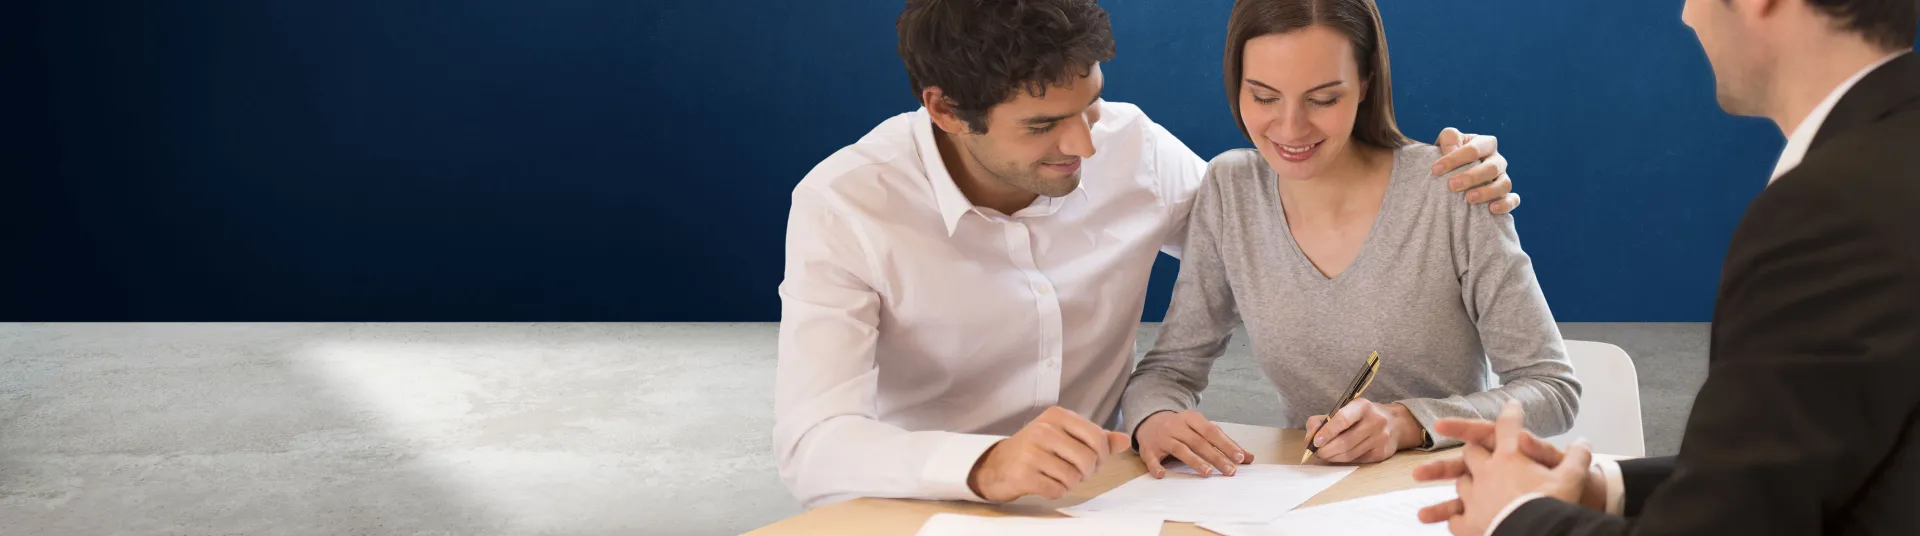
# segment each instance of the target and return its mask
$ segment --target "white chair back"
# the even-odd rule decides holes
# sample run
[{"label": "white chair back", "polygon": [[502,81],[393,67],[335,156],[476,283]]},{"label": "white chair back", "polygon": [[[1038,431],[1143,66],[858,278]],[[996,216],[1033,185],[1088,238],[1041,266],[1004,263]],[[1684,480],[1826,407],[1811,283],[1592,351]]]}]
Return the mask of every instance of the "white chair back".
[{"label": "white chair back", "polygon": [[1578,415],[1569,432],[1546,439],[1563,448],[1575,440],[1584,437],[1588,439],[1596,453],[1630,457],[1645,457],[1645,443],[1636,368],[1627,353],[1617,346],[1598,342],[1567,340],[1565,344],[1575,375],[1583,386]]}]

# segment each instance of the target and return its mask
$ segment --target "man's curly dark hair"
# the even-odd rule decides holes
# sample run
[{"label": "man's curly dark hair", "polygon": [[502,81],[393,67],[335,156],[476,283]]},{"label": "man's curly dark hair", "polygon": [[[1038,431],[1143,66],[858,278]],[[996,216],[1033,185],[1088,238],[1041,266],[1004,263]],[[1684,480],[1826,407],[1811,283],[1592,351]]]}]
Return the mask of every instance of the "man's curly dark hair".
[{"label": "man's curly dark hair", "polygon": [[1115,52],[1107,13],[1093,0],[909,0],[897,22],[898,48],[917,102],[925,87],[940,87],[956,113],[975,133],[986,133],[986,117],[991,107],[1011,100],[1019,89],[1039,98],[1050,86],[1061,86],[1090,73],[1094,64],[1110,60]]}]

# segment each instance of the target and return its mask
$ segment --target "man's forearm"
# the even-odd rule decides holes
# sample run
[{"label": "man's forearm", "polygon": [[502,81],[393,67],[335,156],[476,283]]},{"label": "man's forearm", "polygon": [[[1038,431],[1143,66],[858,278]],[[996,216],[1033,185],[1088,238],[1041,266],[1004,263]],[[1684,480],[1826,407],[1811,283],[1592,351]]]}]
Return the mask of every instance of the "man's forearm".
[{"label": "man's forearm", "polygon": [[779,459],[782,479],[803,505],[810,508],[855,497],[875,497],[983,501],[970,485],[971,470],[990,448],[1005,437],[930,431],[910,432],[869,419],[841,417],[816,425]]},{"label": "man's forearm", "polygon": [[983,470],[989,457],[1002,442],[996,442],[979,455],[968,474],[967,481],[968,488],[972,491],[975,496],[980,497],[984,499],[985,494],[981,489],[981,483]]}]

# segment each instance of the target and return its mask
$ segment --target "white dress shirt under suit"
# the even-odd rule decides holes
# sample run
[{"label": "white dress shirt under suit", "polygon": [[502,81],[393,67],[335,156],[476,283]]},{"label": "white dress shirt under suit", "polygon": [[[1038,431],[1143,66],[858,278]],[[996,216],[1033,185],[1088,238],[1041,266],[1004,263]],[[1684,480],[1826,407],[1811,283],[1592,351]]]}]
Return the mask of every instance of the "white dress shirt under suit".
[{"label": "white dress shirt under suit", "polygon": [[953,182],[935,144],[933,126],[925,109],[893,117],[816,166],[795,188],[788,225],[779,342],[773,443],[782,480],[807,508],[862,496],[981,501],[966,484],[971,468],[986,449],[1056,404],[1113,429],[1120,395],[1129,375],[1149,274],[1158,251],[1177,256],[1190,208],[1207,163],[1132,105],[1105,101],[1091,134],[1096,153],[1083,161],[1081,187],[1062,198],[1043,197],[1011,215],[972,205]]}]

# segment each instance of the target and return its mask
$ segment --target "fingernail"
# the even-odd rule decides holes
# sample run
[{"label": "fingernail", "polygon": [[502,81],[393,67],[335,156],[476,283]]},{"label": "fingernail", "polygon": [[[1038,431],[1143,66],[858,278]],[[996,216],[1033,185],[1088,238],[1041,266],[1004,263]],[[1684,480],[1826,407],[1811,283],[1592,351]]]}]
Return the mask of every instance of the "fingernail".
[{"label": "fingernail", "polygon": [[1432,167],[1434,174],[1438,174],[1443,172],[1443,168],[1437,164]]},{"label": "fingernail", "polygon": [[1230,466],[1222,473],[1227,476],[1231,476],[1235,474],[1236,468]]},{"label": "fingernail", "polygon": [[1326,438],[1324,436],[1320,436],[1315,438],[1315,447],[1324,447],[1326,442]]},{"label": "fingernail", "polygon": [[1450,190],[1454,191],[1458,191],[1462,186],[1460,179],[1450,179],[1449,184]]},{"label": "fingernail", "polygon": [[1244,463],[1244,457],[1243,453],[1239,452],[1234,452],[1234,461],[1237,463]]},{"label": "fingernail", "polygon": [[1200,472],[1203,475],[1216,471],[1213,467],[1209,465],[1203,465]]}]

